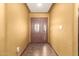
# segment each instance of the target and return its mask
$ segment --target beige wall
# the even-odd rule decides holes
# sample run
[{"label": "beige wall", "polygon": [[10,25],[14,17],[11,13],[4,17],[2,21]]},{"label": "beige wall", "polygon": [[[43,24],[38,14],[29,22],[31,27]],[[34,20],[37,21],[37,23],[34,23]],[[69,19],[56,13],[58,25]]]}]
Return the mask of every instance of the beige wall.
[{"label": "beige wall", "polygon": [[5,55],[5,4],[0,4],[0,55]]},{"label": "beige wall", "polygon": [[[37,17],[35,18],[39,17],[37,18],[42,17],[48,17],[48,30],[49,28],[49,13],[41,12],[31,12],[29,15],[29,39],[31,43],[31,18],[33,17]],[[48,32],[48,43],[49,41],[49,30]]]},{"label": "beige wall", "polygon": [[74,55],[78,55],[78,4],[75,4],[74,7],[74,38],[73,45],[74,51]]},{"label": "beige wall", "polygon": [[[74,44],[73,46],[74,42],[73,44],[74,36],[74,4],[55,4],[52,8],[50,12],[50,43],[54,48],[58,55],[74,55]],[[62,29],[60,29],[60,26],[62,26]]]},{"label": "beige wall", "polygon": [[[6,26],[7,29],[6,28],[7,31],[7,40],[6,38],[7,46],[6,44],[7,51],[6,49],[7,53],[6,51],[7,54],[5,55],[20,55],[26,46],[27,46],[28,42],[28,33],[29,35],[28,30],[28,21],[29,17],[28,19],[29,15],[28,12],[29,14],[29,12],[27,8],[24,4],[6,4],[7,12],[7,23],[6,21],[7,25],[7,28]],[[20,52],[17,53],[17,47],[20,47]]]},{"label": "beige wall", "polygon": [[33,17],[49,17],[49,14],[48,13],[38,12],[34,12],[30,13],[30,18]]}]

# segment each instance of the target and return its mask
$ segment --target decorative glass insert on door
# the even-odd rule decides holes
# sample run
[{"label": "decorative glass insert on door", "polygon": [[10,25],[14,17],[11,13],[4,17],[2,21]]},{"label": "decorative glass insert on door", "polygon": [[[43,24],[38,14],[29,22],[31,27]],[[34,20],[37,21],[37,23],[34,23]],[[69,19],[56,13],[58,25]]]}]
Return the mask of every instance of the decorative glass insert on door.
[{"label": "decorative glass insert on door", "polygon": [[34,28],[35,32],[39,32],[39,27],[41,26],[37,23],[38,24],[34,24]]},{"label": "decorative glass insert on door", "polygon": [[46,24],[44,24],[44,30],[46,33]]}]

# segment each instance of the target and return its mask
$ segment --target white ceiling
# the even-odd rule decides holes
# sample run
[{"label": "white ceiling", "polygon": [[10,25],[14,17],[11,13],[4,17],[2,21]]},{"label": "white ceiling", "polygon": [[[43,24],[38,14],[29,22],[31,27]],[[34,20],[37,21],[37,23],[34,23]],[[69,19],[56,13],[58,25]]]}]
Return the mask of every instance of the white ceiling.
[{"label": "white ceiling", "polygon": [[[52,4],[53,3],[27,3],[27,5],[31,12],[48,12]],[[38,4],[39,4],[39,5],[38,6]],[[41,5],[40,6],[40,4],[41,4]]]}]

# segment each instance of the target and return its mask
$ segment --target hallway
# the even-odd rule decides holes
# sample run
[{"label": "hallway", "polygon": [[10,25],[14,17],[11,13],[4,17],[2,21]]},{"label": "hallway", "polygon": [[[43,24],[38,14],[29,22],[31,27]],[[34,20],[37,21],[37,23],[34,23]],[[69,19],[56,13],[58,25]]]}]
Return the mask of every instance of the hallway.
[{"label": "hallway", "polygon": [[77,32],[78,27],[77,22],[78,22],[77,15],[78,17],[77,12],[76,14],[78,7],[76,10],[76,4],[72,3],[5,3],[1,4],[0,5],[0,16],[1,14],[0,19],[0,56],[21,56],[22,53],[22,56],[71,56],[75,55],[74,56],[78,55],[78,36],[77,38],[78,34],[78,30]]},{"label": "hallway", "polygon": [[23,53],[22,56],[57,56],[54,50],[55,49],[52,49],[50,45],[47,43],[32,43],[28,45],[28,46]]}]

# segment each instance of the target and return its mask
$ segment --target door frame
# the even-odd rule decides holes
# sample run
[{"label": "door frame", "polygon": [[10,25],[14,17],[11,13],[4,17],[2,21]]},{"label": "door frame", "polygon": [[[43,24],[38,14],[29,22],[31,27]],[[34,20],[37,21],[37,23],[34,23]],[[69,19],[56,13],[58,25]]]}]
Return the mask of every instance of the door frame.
[{"label": "door frame", "polygon": [[31,22],[32,18],[47,18],[47,23],[48,27],[47,34],[48,38],[47,39],[47,44],[49,40],[49,17],[30,17],[29,26],[30,24],[29,28],[29,32],[30,30],[29,35],[30,43],[32,43],[31,40],[32,40],[31,35],[32,31],[31,28],[32,30],[31,25],[32,25]]}]

